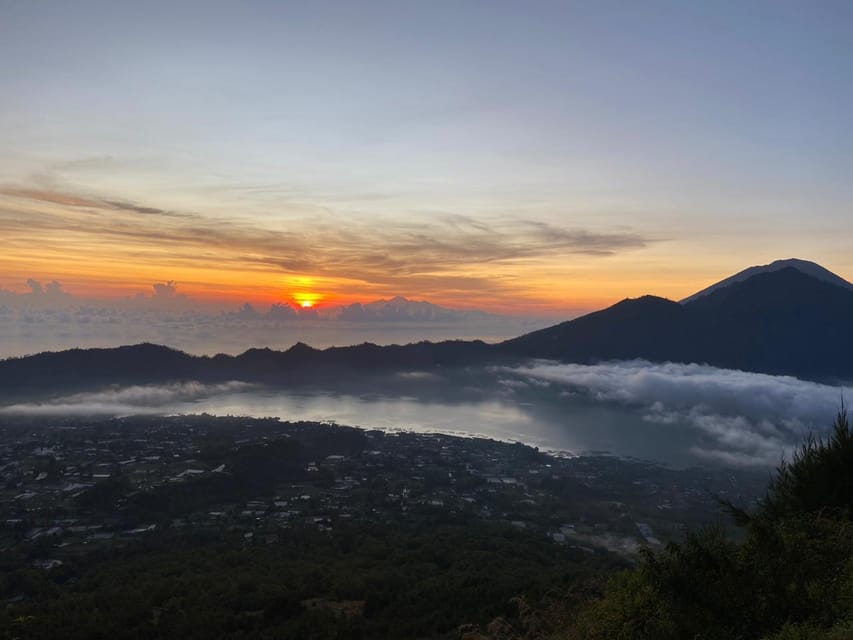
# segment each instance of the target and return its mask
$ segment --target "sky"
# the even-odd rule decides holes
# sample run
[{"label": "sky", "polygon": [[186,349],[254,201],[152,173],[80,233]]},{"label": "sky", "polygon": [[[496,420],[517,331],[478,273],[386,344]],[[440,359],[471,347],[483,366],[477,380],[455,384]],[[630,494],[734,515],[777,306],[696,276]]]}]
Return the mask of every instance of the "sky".
[{"label": "sky", "polygon": [[27,296],[55,281],[54,294],[124,304],[170,283],[198,307],[237,310],[241,304],[345,305],[401,295],[454,308],[558,320],[648,292],[680,299],[747,266],[793,257],[812,260],[853,281],[853,128],[853,4],[846,2],[547,2],[368,2],[292,2],[271,0],[164,2],[0,0],[0,291]]}]

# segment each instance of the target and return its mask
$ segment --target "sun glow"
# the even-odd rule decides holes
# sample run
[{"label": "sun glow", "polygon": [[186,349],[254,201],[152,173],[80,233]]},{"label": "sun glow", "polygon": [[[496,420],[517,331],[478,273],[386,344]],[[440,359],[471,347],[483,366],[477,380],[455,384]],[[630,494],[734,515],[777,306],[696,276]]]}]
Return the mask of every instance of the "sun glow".
[{"label": "sun glow", "polygon": [[322,299],[322,295],[317,293],[300,291],[301,292],[294,292],[292,296],[297,305],[304,309],[309,309],[313,307]]}]

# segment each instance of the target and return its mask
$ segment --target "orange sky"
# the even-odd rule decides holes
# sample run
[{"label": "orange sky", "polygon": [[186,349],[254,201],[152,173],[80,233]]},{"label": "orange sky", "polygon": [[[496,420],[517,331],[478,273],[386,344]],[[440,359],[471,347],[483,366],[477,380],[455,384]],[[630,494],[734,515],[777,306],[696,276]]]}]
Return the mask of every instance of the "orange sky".
[{"label": "orange sky", "polygon": [[794,256],[774,246],[754,247],[751,238],[703,237],[705,259],[695,260],[695,241],[672,239],[656,233],[642,234],[622,228],[589,231],[501,218],[487,224],[459,215],[409,222],[310,219],[285,213],[278,218],[212,215],[153,207],[102,196],[53,190],[7,187],[0,189],[0,224],[4,230],[4,249],[0,257],[0,288],[23,292],[27,278],[43,281],[58,280],[74,295],[96,298],[120,298],[150,292],[154,282],[176,281],[179,292],[203,303],[234,307],[247,301],[263,307],[278,302],[298,304],[309,298],[317,307],[363,302],[400,295],[456,308],[475,308],[493,312],[557,318],[601,308],[620,299],[649,293],[679,299],[749,265]]},{"label": "orange sky", "polygon": [[0,141],[0,289],[27,291],[26,279],[57,280],[73,295],[110,299],[151,293],[152,283],[177,282],[178,291],[208,306],[269,305],[312,294],[322,307],[401,295],[447,306],[559,319],[647,293],[679,299],[748,266],[796,256],[853,279],[853,189],[853,135],[848,118],[853,95],[849,3],[759,3],[748,11],[734,11],[728,3],[620,3],[535,3],[332,3],[182,3],[151,1],[143,3],[16,2],[0,23]]}]

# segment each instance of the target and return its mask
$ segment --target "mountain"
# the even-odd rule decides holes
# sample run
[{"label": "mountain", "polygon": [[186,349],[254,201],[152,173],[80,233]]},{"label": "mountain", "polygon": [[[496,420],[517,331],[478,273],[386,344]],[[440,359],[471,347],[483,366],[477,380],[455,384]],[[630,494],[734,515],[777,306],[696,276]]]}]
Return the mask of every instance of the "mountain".
[{"label": "mountain", "polygon": [[[373,373],[517,362],[522,359],[541,358],[580,363],[633,359],[705,363],[720,367],[825,380],[853,380],[853,285],[815,264],[797,259],[749,269],[679,302],[653,296],[625,300],[605,309],[494,345],[478,341],[453,341],[385,346],[367,344],[318,350],[300,342],[286,351],[254,348],[239,355],[193,356],[161,346],[146,344],[110,349],[76,349],[0,361],[0,391],[85,386],[89,384],[140,383],[185,380],[214,381],[237,380],[298,384],[309,382],[334,384],[336,380],[359,380]],[[385,301],[407,311],[411,300]]]},{"label": "mountain", "polygon": [[644,296],[636,299],[626,299],[606,309],[596,312],[504,342],[500,346],[501,350],[520,356],[563,360],[582,363],[603,360],[628,359],[643,357],[653,360],[669,360],[686,349],[691,337],[683,331],[686,312],[678,303],[656,296]]},{"label": "mountain", "polygon": [[834,284],[853,291],[853,285],[815,262],[792,258],[791,259],[777,260],[767,265],[753,266],[708,287],[682,300],[681,303],[689,303],[720,289],[735,283],[744,281],[756,275],[780,270],[789,267],[820,280]]},{"label": "mountain", "polygon": [[592,362],[621,359],[646,359],[654,361],[696,362],[722,367],[811,378],[853,378],[853,285],[813,263],[796,261],[790,265],[759,267],[744,277],[739,274],[684,300],[680,303],[650,296],[625,300],[609,308],[507,341],[499,346],[504,352],[519,356],[546,358],[575,362]]},{"label": "mountain", "polygon": [[251,349],[239,355],[195,356],[163,346],[146,343],[115,348],[75,349],[0,360],[0,392],[14,393],[22,389],[84,388],[93,384],[138,384],[193,380],[205,382],[240,381],[292,384],[311,382],[333,382],[337,379],[362,377],[374,373],[462,366],[492,360],[494,349],[482,341],[447,341],[438,343],[423,342],[405,345],[380,346],[369,343],[346,347],[332,347],[321,351],[299,342],[285,352],[268,349]]}]

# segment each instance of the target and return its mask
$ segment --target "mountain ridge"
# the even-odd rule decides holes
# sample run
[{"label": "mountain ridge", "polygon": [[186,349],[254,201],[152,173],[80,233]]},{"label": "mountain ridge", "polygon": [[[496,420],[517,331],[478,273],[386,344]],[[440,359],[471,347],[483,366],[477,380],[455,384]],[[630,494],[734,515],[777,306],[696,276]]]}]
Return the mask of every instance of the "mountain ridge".
[{"label": "mountain ridge", "polygon": [[853,286],[840,278],[817,277],[790,263],[779,268],[754,270],[745,280],[729,278],[680,302],[652,295],[625,299],[607,308],[496,344],[460,340],[381,346],[372,343],[316,349],[300,341],[285,351],[252,348],[238,355],[196,356],[151,343],[107,349],[78,349],[0,360],[0,385],[3,389],[95,383],[103,384],[171,381],[189,379],[204,381],[241,380],[298,384],[307,380],[332,381],[336,376],[505,363],[540,358],[587,364],[610,360],[642,359],[651,361],[696,362],[726,368],[815,379],[853,379],[853,333],[848,326],[853,314]]},{"label": "mountain ridge", "polygon": [[744,281],[758,274],[776,271],[791,267],[815,278],[838,285],[853,291],[853,284],[815,262],[794,258],[789,258],[774,261],[766,265],[756,265],[745,269],[695,293],[679,301],[683,304],[691,302],[729,285]]},{"label": "mountain ridge", "polygon": [[812,378],[829,377],[853,377],[853,332],[849,328],[849,318],[853,317],[853,290],[808,275],[793,267],[758,273],[745,280],[722,287],[684,304],[651,296],[625,300],[604,310],[503,342],[509,353],[579,362],[593,362],[607,360],[646,359],[654,361],[699,362],[721,367]]}]

